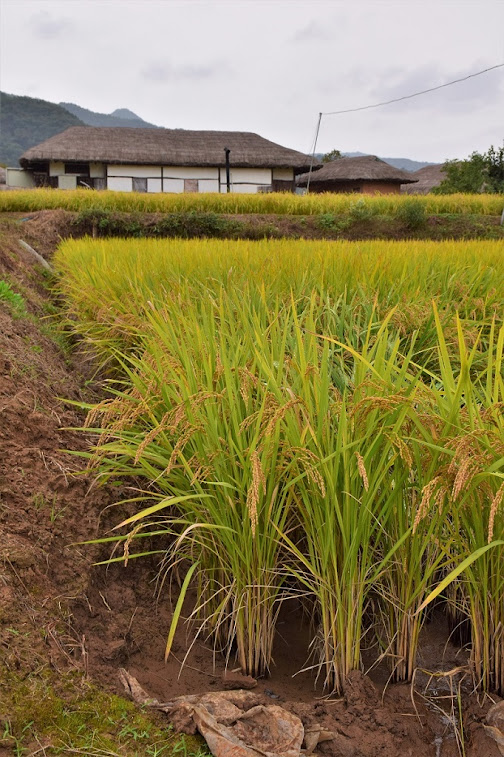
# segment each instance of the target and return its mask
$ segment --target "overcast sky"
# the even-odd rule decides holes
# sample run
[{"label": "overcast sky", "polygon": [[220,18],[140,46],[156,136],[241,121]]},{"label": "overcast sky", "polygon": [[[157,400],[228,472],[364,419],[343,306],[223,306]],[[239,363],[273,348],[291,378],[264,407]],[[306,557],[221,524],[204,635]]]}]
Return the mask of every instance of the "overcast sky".
[{"label": "overcast sky", "polygon": [[[254,131],[271,140],[307,153],[311,149],[318,113],[368,105],[439,85],[504,61],[504,0],[310,0],[29,0],[0,0],[0,86],[3,91],[57,102],[70,101],[92,110],[109,113],[119,107],[127,107],[149,122],[170,128]],[[317,151],[337,149],[429,161],[466,157],[474,150],[485,151],[491,145],[502,145],[504,137],[504,67],[478,77],[409,101],[359,113],[323,117]]]}]

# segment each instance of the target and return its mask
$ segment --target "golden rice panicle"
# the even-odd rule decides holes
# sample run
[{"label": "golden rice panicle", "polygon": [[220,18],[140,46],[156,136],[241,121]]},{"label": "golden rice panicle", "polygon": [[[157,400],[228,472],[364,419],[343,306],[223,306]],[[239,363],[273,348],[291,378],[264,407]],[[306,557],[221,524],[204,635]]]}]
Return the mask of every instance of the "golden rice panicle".
[{"label": "golden rice panicle", "polygon": [[326,497],[326,486],[323,477],[318,468],[321,462],[319,457],[312,451],[305,447],[298,447],[290,446],[284,450],[284,455],[288,458],[296,460],[296,462],[301,464],[309,480],[316,486],[322,497]]},{"label": "golden rice panicle", "polygon": [[170,425],[169,421],[172,414],[171,411],[167,411],[163,416],[159,424],[155,426],[147,433],[142,441],[138,446],[134,460],[134,464],[137,464],[148,446],[164,431],[168,429]]},{"label": "golden rice panicle", "polygon": [[255,538],[258,521],[258,506],[261,494],[265,495],[266,491],[266,480],[262,466],[258,450],[254,449],[251,454],[250,458],[252,465],[252,481],[247,493],[247,500],[246,505],[250,520],[252,535]]},{"label": "golden rice panicle", "polygon": [[413,525],[413,533],[415,533],[421,521],[427,515],[432,497],[438,486],[441,480],[441,476],[436,476],[422,488],[422,497],[416,513]]},{"label": "golden rice panicle", "polygon": [[489,516],[488,535],[488,543],[491,543],[493,539],[495,519],[498,510],[504,498],[504,482],[503,482],[494,497],[491,503],[490,508]]},{"label": "golden rice panicle", "polygon": [[356,451],[355,455],[357,458],[358,468],[359,474],[361,477],[363,482],[364,488],[367,492],[369,489],[369,484],[368,477],[364,462],[364,459],[360,453]]}]

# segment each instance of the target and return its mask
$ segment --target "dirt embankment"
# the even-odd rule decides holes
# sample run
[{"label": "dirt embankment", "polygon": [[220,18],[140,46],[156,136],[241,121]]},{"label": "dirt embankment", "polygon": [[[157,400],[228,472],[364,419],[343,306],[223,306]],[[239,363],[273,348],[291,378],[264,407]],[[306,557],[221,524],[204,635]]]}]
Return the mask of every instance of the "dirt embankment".
[{"label": "dirt embankment", "polygon": [[77,214],[62,210],[50,210],[24,214],[11,214],[19,223],[20,232],[29,240],[35,240],[49,255],[61,238],[89,235],[101,237],[113,236],[130,237],[152,236],[165,238],[176,237],[190,238],[199,237],[259,239],[266,238],[349,240],[387,239],[396,240],[419,239],[504,239],[504,229],[498,216],[470,215],[463,214],[426,216],[415,223],[388,216],[374,216],[363,218],[349,214],[339,215],[328,213],[315,216],[260,215],[220,215],[213,213],[146,214],[101,212]]},{"label": "dirt embankment", "polygon": [[[0,301],[0,662],[0,754],[56,754],[50,723],[75,730],[75,712],[87,712],[82,703],[94,684],[106,691],[121,693],[117,670],[125,666],[151,694],[164,701],[178,695],[222,688],[225,664],[202,638],[189,652],[185,629],[180,626],[169,664],[164,665],[163,654],[172,608],[166,593],[158,603],[154,597],[155,563],[136,561],[107,568],[91,564],[107,553],[103,547],[74,545],[102,534],[122,515],[109,505],[129,492],[123,487],[98,488],[88,475],[75,475],[84,463],[64,450],[86,450],[91,437],[70,428],[83,425],[83,413],[67,402],[98,397],[101,390],[90,363],[77,351],[70,352],[47,316],[58,318],[41,270],[17,242],[21,236],[48,257],[68,226],[68,213],[36,213],[28,222],[10,218],[0,222],[0,278],[24,298],[26,312],[16,314],[5,300]],[[299,715],[305,724],[320,723],[337,734],[337,738],[320,746],[320,753],[340,757],[453,757],[460,753],[457,741],[463,738],[466,757],[497,757],[499,751],[481,726],[491,701],[471,694],[468,675],[464,677],[465,653],[449,643],[443,619],[435,619],[423,630],[422,667],[436,674],[418,673],[416,690],[409,686],[386,686],[387,672],[379,667],[366,676],[355,672],[344,699],[323,698],[310,670],[292,679],[292,674],[306,664],[308,632],[294,606],[284,606],[271,679],[259,681],[254,691],[263,704],[279,703]],[[107,717],[100,727],[111,732],[124,715]],[[125,745],[119,754],[148,754]],[[55,702],[54,711],[41,708],[41,701]],[[122,738],[116,728],[114,740],[116,750]],[[102,709],[111,706],[109,699],[100,701]],[[181,673],[179,662],[188,656]]]}]

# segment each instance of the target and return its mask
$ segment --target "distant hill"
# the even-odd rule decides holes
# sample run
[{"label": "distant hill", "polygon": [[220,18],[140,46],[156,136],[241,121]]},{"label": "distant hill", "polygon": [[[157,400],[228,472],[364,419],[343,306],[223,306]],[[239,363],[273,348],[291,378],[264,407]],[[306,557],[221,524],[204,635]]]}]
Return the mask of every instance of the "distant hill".
[{"label": "distant hill", "polygon": [[42,100],[25,96],[18,96],[0,92],[0,163],[13,167],[18,166],[20,156],[29,148],[40,143],[72,126],[92,125],[99,126],[157,128],[156,126],[145,121],[126,108],[118,109],[110,114],[97,113],[71,103],[63,103],[57,104]]},{"label": "distant hill", "polygon": [[59,105],[42,100],[29,97],[12,95],[0,91],[0,163],[13,167],[18,166],[19,157],[27,149],[72,126],[82,126],[83,122]]},{"label": "distant hill", "polygon": [[125,127],[142,128],[158,128],[155,125],[145,121],[131,111],[125,108],[117,109],[111,114],[98,113],[87,109],[72,103],[61,102],[59,105],[77,118],[86,125],[95,126]]},{"label": "distant hill", "polygon": [[430,162],[417,161],[405,158],[383,158],[384,161],[394,166],[395,167],[408,172],[415,172],[420,169],[434,164]]},{"label": "distant hill", "polygon": [[[392,158],[377,156],[382,160],[399,169],[410,172],[414,172],[422,168],[433,164],[429,162],[416,161],[406,158]],[[369,153],[357,152],[344,152],[341,154],[345,157],[357,157],[365,155]],[[315,156],[320,160],[323,156],[323,153],[319,153]]]}]

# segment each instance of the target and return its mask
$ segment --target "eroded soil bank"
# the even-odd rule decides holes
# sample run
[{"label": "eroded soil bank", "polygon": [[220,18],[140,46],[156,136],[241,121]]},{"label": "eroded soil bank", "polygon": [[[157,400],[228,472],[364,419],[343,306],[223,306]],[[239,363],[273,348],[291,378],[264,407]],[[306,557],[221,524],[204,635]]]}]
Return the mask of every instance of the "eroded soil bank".
[{"label": "eroded soil bank", "polygon": [[[83,425],[84,413],[67,401],[92,401],[104,391],[90,361],[57,330],[57,307],[49,291],[47,276],[17,241],[22,237],[49,258],[59,239],[69,233],[69,213],[53,211],[31,214],[28,221],[12,215],[0,221],[0,278],[24,299],[25,311],[2,299],[0,303],[0,633],[0,754],[98,754],[143,755],[172,754],[174,750],[154,751],[166,722],[145,717],[112,695],[122,693],[117,670],[125,666],[147,691],[163,702],[182,694],[223,689],[224,662],[202,638],[190,649],[187,628],[179,627],[169,664],[162,662],[172,607],[166,591],[158,603],[154,597],[156,564],[136,561],[107,568],[92,563],[110,554],[104,547],[75,545],[103,534],[126,513],[110,504],[130,493],[126,487],[98,488],[88,475],[76,475],[85,463],[64,450],[85,450],[93,439],[74,428]],[[335,739],[320,746],[319,753],[340,757],[452,757],[461,753],[471,757],[498,757],[497,745],[486,735],[482,723],[492,700],[471,693],[465,653],[449,641],[444,618],[435,616],[423,630],[420,666],[414,686],[387,685],[386,668],[354,674],[344,699],[326,699],[310,671],[291,677],[306,665],[308,632],[299,607],[293,602],[282,609],[272,677],[256,684],[257,701],[265,704],[278,703],[300,716],[305,724],[320,723],[337,734]],[[200,748],[194,739],[183,747],[175,739],[176,749],[192,755]],[[70,742],[82,725],[87,732],[86,741]],[[234,685],[241,686],[240,676],[235,676]]]}]

